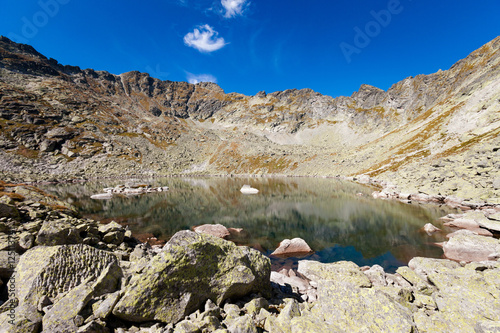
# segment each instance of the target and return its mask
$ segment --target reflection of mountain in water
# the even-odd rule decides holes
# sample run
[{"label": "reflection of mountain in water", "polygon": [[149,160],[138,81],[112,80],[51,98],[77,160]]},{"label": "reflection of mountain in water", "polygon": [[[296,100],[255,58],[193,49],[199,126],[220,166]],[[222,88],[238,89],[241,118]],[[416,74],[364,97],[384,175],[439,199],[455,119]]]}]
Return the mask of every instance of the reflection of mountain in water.
[{"label": "reflection of mountain in water", "polygon": [[[272,251],[282,239],[298,237],[303,238],[322,257],[322,261],[334,261],[338,258],[353,260],[359,256],[369,263],[372,257],[376,261],[388,261],[390,266],[399,261],[405,262],[413,256],[420,255],[435,257],[441,255],[441,250],[430,246],[425,243],[441,241],[440,236],[429,237],[417,231],[427,222],[436,223],[437,218],[450,211],[436,206],[409,205],[394,201],[373,200],[370,195],[372,188],[333,179],[287,178],[198,178],[192,179],[168,178],[149,181],[154,185],[166,185],[170,187],[169,192],[127,198],[115,197],[108,201],[97,201],[89,199],[90,195],[101,191],[103,187],[116,185],[118,183],[93,183],[46,187],[50,191],[70,201],[85,215],[93,215],[96,219],[111,218],[126,221],[134,232],[149,232],[166,239],[179,230],[206,223],[220,223],[228,227],[242,227],[251,234],[248,244]],[[244,183],[261,190],[259,194],[250,196],[241,194],[239,190]]]}]

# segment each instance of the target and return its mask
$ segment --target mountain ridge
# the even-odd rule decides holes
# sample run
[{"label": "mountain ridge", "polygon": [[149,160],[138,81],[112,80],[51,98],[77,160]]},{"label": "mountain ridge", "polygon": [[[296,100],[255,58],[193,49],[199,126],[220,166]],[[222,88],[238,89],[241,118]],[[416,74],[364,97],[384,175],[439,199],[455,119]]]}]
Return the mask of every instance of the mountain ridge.
[{"label": "mountain ridge", "polygon": [[[100,175],[119,175],[212,174],[355,175],[364,174],[394,180],[406,189],[486,200],[497,200],[499,193],[494,183],[498,176],[498,157],[484,155],[489,169],[487,177],[475,176],[476,169],[464,171],[464,176],[450,175],[471,151],[490,149],[492,156],[499,144],[497,137],[500,94],[500,36],[493,40],[444,71],[407,78],[392,85],[387,91],[365,84],[350,96],[331,97],[306,89],[293,89],[270,93],[260,92],[253,96],[226,92],[214,82],[193,84],[155,79],[148,74],[134,71],[116,75],[105,72],[59,64],[56,60],[47,58],[28,45],[17,44],[0,36],[0,154],[3,160],[0,170],[10,177],[29,179],[91,178]],[[420,169],[451,157],[461,157],[437,172],[441,175],[423,181],[416,180],[434,172],[424,174]],[[465,177],[466,184],[452,184]],[[441,182],[433,182],[434,178],[446,178]]]}]

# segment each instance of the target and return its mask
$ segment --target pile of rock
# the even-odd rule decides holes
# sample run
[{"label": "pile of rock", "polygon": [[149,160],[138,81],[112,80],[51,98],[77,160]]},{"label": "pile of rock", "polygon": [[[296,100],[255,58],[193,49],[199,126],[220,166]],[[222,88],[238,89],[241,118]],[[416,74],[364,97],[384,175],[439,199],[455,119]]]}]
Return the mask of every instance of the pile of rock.
[{"label": "pile of rock", "polygon": [[[166,326],[191,327],[214,330],[226,326],[239,327],[246,324],[231,321],[232,317],[226,315],[227,321],[223,324],[221,305],[231,300],[238,300],[247,295],[252,294],[270,297],[271,293],[269,259],[258,252],[247,247],[238,247],[234,244],[212,236],[188,231],[180,231],[159,251],[153,251],[146,245],[139,245],[127,260],[122,260],[114,253],[97,249],[86,244],[48,246],[36,246],[20,256],[15,275],[9,279],[9,289],[16,291],[0,309],[0,326],[8,332],[39,332],[41,326],[45,332],[107,332],[110,328],[128,330],[132,323],[152,322],[160,333]],[[199,313],[204,306],[206,311]]]},{"label": "pile of rock", "polygon": [[440,219],[446,221],[443,225],[460,229],[447,235],[448,241],[443,243],[444,255],[448,258],[461,261],[472,261],[495,260],[500,259],[500,240],[491,236],[500,234],[500,213],[495,210],[482,210],[468,211],[462,214],[450,214]]},{"label": "pile of rock", "polygon": [[373,191],[372,196],[377,199],[393,199],[405,202],[415,202],[432,203],[445,204],[451,207],[463,210],[487,210],[494,209],[500,213],[500,204],[489,202],[473,202],[453,196],[447,196],[436,194],[430,194],[422,192],[413,193],[402,190],[397,186],[389,182],[367,176],[366,174],[354,177],[342,177],[345,179],[358,182],[364,184],[368,184],[383,188],[379,191]]},{"label": "pile of rock", "polygon": [[110,199],[116,194],[122,195],[129,196],[139,195],[149,193],[164,192],[169,190],[169,187],[166,186],[162,187],[153,187],[148,184],[140,184],[138,185],[118,185],[114,187],[104,188],[103,190],[105,193],[96,194],[91,196],[92,199],[105,200]]},{"label": "pile of rock", "polygon": [[462,265],[456,262],[442,259],[415,258],[410,261],[409,266],[399,267],[395,274],[388,274],[378,265],[361,268],[351,262],[340,262],[329,264],[324,264],[312,261],[299,261],[297,270],[294,274],[301,278],[301,285],[298,289],[306,290],[311,297],[310,303],[299,304],[293,301],[287,305],[286,319],[283,311],[277,316],[271,316],[266,319],[265,329],[270,331],[291,332],[347,332],[478,332],[500,330],[500,304],[498,300],[500,289],[498,282],[500,275],[500,263],[496,261],[479,262]]},{"label": "pile of rock", "polygon": [[[0,307],[0,326],[3,332],[107,332],[302,332],[347,331],[352,332],[381,331],[385,332],[492,331],[500,329],[500,262],[491,260],[466,264],[444,259],[415,258],[392,274],[386,273],[380,266],[360,267],[351,262],[322,263],[300,259],[295,266],[282,266],[271,272],[270,259],[249,247],[239,247],[223,238],[232,235],[218,227],[214,228],[219,237],[209,235],[203,230],[178,232],[162,247],[152,247],[147,244],[138,244],[127,230],[115,222],[103,225],[90,220],[80,219],[67,207],[58,211],[46,203],[36,202],[34,192],[30,199],[14,199],[15,195],[1,197],[0,210],[0,237],[8,242],[0,253],[0,287],[9,292],[9,297]],[[286,248],[301,241],[282,241]],[[489,214],[493,222],[496,214]],[[241,236],[243,230],[235,229]],[[12,267],[18,265],[13,275]]]}]

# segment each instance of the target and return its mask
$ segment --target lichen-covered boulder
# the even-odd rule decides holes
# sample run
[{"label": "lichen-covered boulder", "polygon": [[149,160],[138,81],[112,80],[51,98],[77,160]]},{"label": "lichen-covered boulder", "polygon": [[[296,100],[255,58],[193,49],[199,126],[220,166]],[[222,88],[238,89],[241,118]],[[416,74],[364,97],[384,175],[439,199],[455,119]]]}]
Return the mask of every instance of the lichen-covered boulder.
[{"label": "lichen-covered boulder", "polygon": [[27,251],[20,259],[13,277],[15,280],[15,291],[20,303],[28,303],[36,305],[40,298],[44,296],[54,299],[60,294],[67,292],[76,287],[86,280],[92,281],[98,278],[102,272],[110,266],[112,270],[121,272],[116,256],[104,251],[93,248],[87,245],[63,245],[50,247],[39,246]]},{"label": "lichen-covered boulder", "polygon": [[483,325],[487,325],[493,321],[500,321],[500,270],[500,264],[492,262],[490,266],[479,263],[470,264],[464,267],[460,267],[437,270],[428,274],[428,279],[438,290],[431,295],[439,311],[418,312],[414,313],[414,320],[419,330],[423,332],[483,332],[476,327]]},{"label": "lichen-covered boulder", "polygon": [[197,310],[209,299],[219,304],[230,298],[238,298],[250,293],[260,293],[267,295],[270,290],[270,260],[257,251],[246,247],[238,247],[232,243],[210,235],[187,231],[181,231],[174,235],[158,255],[154,257],[141,273],[135,276],[124,291],[124,295],[114,308],[113,314],[125,320],[138,322],[155,320],[167,323],[177,323],[187,315]]},{"label": "lichen-covered boulder", "polygon": [[102,271],[100,275],[94,282],[91,276],[80,285],[72,289],[67,293],[50,308],[43,318],[43,324],[44,332],[58,333],[75,332],[78,328],[78,321],[81,312],[92,298],[100,296],[106,293],[114,292],[117,288],[118,283],[121,276],[120,270],[110,264]]},{"label": "lichen-covered boulder", "polygon": [[312,308],[311,312],[292,318],[290,322],[293,331],[301,332],[414,332],[416,327],[412,319],[411,311],[398,303],[384,293],[374,288],[363,288],[347,282],[327,280],[319,282],[318,289],[319,300],[316,306]]},{"label": "lichen-covered boulder", "polygon": [[194,231],[198,233],[203,233],[213,235],[213,236],[221,238],[226,239],[231,235],[228,229],[224,226],[220,224],[205,224],[203,225],[197,226],[193,228],[193,232]]},{"label": "lichen-covered boulder", "polygon": [[310,280],[318,282],[320,281],[327,280],[344,281],[360,287],[371,287],[372,285],[370,280],[361,270],[359,266],[352,262],[346,261],[342,261],[326,264],[315,261],[303,260],[298,263],[298,272]]}]

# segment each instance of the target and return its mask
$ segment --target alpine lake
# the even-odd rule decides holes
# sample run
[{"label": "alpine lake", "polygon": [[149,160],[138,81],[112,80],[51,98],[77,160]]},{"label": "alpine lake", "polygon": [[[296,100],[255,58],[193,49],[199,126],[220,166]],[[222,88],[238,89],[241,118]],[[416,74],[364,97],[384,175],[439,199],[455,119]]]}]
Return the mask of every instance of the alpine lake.
[{"label": "alpine lake", "polygon": [[[232,177],[170,177],[152,179],[110,180],[41,186],[44,190],[72,204],[82,215],[105,223],[113,220],[128,226],[136,237],[144,241],[148,239],[166,241],[178,231],[205,224],[221,224],[227,227],[242,228],[248,236],[238,244],[250,246],[268,255],[284,240],[299,237],[305,240],[315,252],[305,258],[293,258],[288,260],[315,260],[326,263],[344,260],[352,261],[361,266],[379,264],[387,272],[394,272],[399,266],[406,265],[410,259],[416,256],[439,258],[443,255],[442,249],[434,244],[446,241],[445,235],[452,230],[444,227],[438,218],[457,211],[443,205],[411,203],[405,203],[394,200],[373,199],[371,195],[375,188],[337,179],[319,178],[254,178]],[[110,200],[94,200],[89,197],[94,194],[102,193],[104,188],[126,183],[135,184],[149,184],[154,187],[169,186],[169,191],[130,196],[114,195]],[[444,231],[428,235],[420,229],[427,223],[431,223]],[[245,183],[259,190],[259,194],[242,194],[240,190]]]}]

